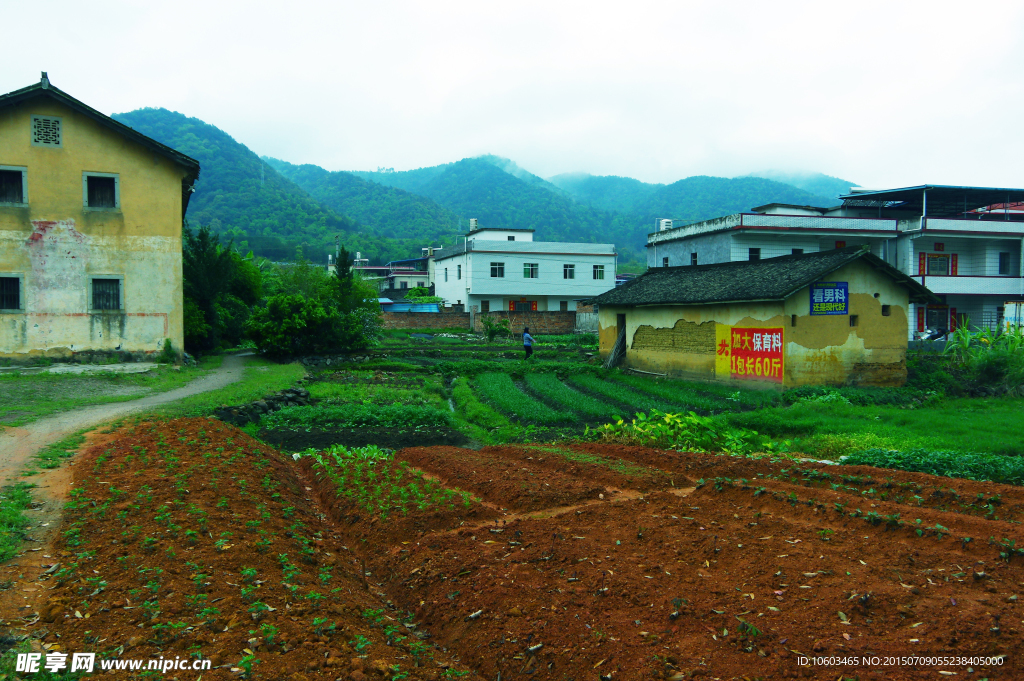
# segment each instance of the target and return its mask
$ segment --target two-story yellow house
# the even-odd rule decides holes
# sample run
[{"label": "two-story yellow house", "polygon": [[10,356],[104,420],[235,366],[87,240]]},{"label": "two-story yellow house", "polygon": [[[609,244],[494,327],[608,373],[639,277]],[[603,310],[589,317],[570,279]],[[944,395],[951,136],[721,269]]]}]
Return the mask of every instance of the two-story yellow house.
[{"label": "two-story yellow house", "polygon": [[90,357],[98,353],[124,352],[139,358],[161,350],[167,338],[179,353],[183,345],[182,223],[200,163],[100,113],[53,86],[43,72],[40,83],[0,96],[0,358],[23,362],[41,356],[55,358]]}]

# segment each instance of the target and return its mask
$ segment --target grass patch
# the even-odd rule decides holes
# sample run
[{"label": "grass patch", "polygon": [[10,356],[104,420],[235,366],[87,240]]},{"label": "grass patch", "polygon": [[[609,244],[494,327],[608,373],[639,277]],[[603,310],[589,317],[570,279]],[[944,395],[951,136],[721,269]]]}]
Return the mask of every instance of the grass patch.
[{"label": "grass patch", "polygon": [[791,450],[825,458],[833,458],[866,449],[956,451],[1018,456],[1024,455],[1024,445],[1019,432],[1020,415],[1024,409],[1024,398],[996,398],[982,399],[956,398],[913,409],[900,409],[884,405],[860,406],[838,402],[800,402],[788,408],[773,408],[724,416],[731,425],[747,428],[775,438],[792,438]]},{"label": "grass patch", "polygon": [[305,368],[299,363],[282,364],[260,357],[247,357],[242,379],[223,388],[180,399],[173,403],[157,407],[151,412],[172,418],[198,416],[206,416],[216,407],[223,405],[237,405],[259,400],[264,396],[292,386],[305,375]]},{"label": "grass patch", "polygon": [[30,506],[32,501],[30,490],[36,486],[28,483],[20,483],[0,489],[0,563],[8,561],[16,555],[25,536],[29,521],[22,512]]},{"label": "grass patch", "polygon": [[572,410],[591,418],[617,418],[619,410],[615,407],[571,388],[562,383],[554,374],[546,373],[542,374],[526,374],[525,379],[526,385],[534,392],[566,409]]},{"label": "grass patch", "polygon": [[509,413],[526,422],[545,425],[574,422],[577,418],[571,413],[550,408],[529,396],[517,388],[508,374],[490,373],[478,376],[474,382],[474,386],[483,397],[503,411]]},{"label": "grass patch", "polygon": [[20,426],[45,416],[89,405],[129,401],[178,388],[220,366],[222,359],[219,355],[202,358],[198,367],[176,367],[159,365],[147,373],[127,374],[108,372],[76,375],[43,373],[29,374],[14,372],[0,374],[0,421],[7,426]]},{"label": "grass patch", "polygon": [[843,465],[863,465],[931,474],[939,476],[1017,485],[1024,485],[1024,459],[990,454],[971,454],[958,452],[917,449],[902,451],[875,449],[868,449],[851,455],[843,461]]},{"label": "grass patch", "polygon": [[84,442],[87,429],[69,436],[59,441],[46,446],[39,451],[36,455],[40,468],[47,469],[54,469],[59,467],[66,460],[74,456],[77,450]]}]

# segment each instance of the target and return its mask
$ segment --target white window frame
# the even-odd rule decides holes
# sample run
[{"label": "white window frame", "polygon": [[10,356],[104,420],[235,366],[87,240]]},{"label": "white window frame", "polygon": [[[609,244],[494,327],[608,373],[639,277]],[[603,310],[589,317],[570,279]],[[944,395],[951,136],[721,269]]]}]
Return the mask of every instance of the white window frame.
[{"label": "white window frame", "polygon": [[[63,148],[63,118],[59,116],[40,115],[34,114],[31,116],[30,131],[30,137],[32,146],[46,148]],[[42,119],[53,120],[57,122],[59,132],[58,133],[59,140],[57,144],[49,144],[37,142],[34,135],[35,122]]]},{"label": "white window frame", "polygon": [[0,206],[11,207],[24,207],[28,206],[28,196],[27,167],[21,166],[12,166],[0,165],[0,171],[5,171],[20,172],[22,176],[22,203],[0,203]]},{"label": "white window frame", "polygon": [[[121,206],[119,174],[115,173],[107,173],[83,171],[82,176],[83,198],[83,209],[89,211],[119,211]],[[89,207],[88,184],[89,177],[114,178],[114,201],[115,205],[112,207]]]},{"label": "white window frame", "polygon": [[524,270],[524,278],[531,279],[535,279],[539,278],[539,263],[531,263],[523,262]]},{"label": "white window frame", "polygon": [[490,262],[490,276],[493,278],[504,278],[505,274],[505,264],[502,260],[502,262]]},{"label": "white window frame", "polygon": [[575,280],[575,264],[563,264],[563,279],[570,280]]},{"label": "white window frame", "polygon": [[605,266],[602,264],[594,264],[593,267],[593,280],[605,280]]},{"label": "white window frame", "polygon": [[15,308],[0,308],[0,313],[21,313],[25,311],[25,297],[24,274],[19,272],[0,272],[0,277],[7,278],[15,278],[19,280],[18,291],[18,301],[19,307]]},{"label": "white window frame", "polygon": [[[90,313],[99,314],[119,314],[124,312],[125,308],[125,298],[124,275],[114,274],[102,274],[90,273],[87,280],[88,284],[87,288],[88,298],[87,304]],[[101,309],[93,307],[93,282],[98,279],[115,279],[119,281],[119,309]]]}]

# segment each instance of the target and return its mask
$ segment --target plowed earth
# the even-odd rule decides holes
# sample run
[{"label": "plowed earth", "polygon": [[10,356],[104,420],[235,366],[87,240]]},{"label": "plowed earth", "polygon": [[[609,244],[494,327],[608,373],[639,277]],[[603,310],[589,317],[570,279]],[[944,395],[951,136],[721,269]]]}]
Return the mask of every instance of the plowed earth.
[{"label": "plowed earth", "polygon": [[[766,461],[605,445],[486,448],[476,452],[448,447],[404,449],[395,456],[445,484],[480,496],[472,506],[375,518],[313,476],[307,460],[297,464],[217,421],[185,420],[141,426],[82,456],[75,464],[75,487],[83,490],[64,520],[61,568],[77,563],[76,573],[42,582],[56,587],[33,628],[47,645],[135,657],[199,654],[223,665],[202,678],[233,678],[247,648],[258,659],[251,676],[270,679],[448,678],[521,679],[785,678],[930,679],[954,673],[961,678],[1022,678],[1019,644],[1024,615],[1016,597],[1024,588],[1024,559],[1002,543],[1024,544],[1020,526],[1024,489],[867,468]],[[1002,666],[949,658],[1004,656]],[[337,626],[314,634],[312,619],[321,615]],[[823,658],[824,666],[800,665],[800,657]],[[274,642],[267,641],[262,623],[278,628]],[[257,569],[249,583],[241,568]],[[408,614],[412,630],[398,624]]]}]

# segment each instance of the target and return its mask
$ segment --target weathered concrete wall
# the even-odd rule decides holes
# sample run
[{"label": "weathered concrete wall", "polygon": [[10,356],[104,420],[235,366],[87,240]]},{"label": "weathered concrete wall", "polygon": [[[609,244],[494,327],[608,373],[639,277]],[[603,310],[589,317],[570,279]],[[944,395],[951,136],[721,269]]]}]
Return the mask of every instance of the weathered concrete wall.
[{"label": "weathered concrete wall", "polygon": [[[627,353],[623,365],[676,376],[769,387],[796,387],[802,385],[902,385],[906,380],[907,314],[909,296],[906,290],[861,262],[855,262],[826,277],[825,281],[847,281],[850,289],[849,315],[811,316],[809,287],[798,292],[784,302],[724,305],[621,308],[601,306],[599,338],[602,356],[607,357],[615,343],[617,314],[626,314]],[[729,368],[728,350],[723,358],[721,342],[734,330],[749,330],[756,335],[781,333],[780,372],[769,377],[768,369],[737,377]],[[882,316],[882,305],[889,305],[890,315]],[[850,315],[857,316],[857,326],[850,326]]]},{"label": "weathered concrete wall", "polygon": [[[28,167],[28,207],[0,206],[0,274],[22,276],[23,311],[0,314],[0,356],[21,359],[34,355],[60,357],[86,350],[158,351],[167,337],[179,350],[183,345],[181,243],[181,181],[185,171],[164,157],[49,99],[36,99],[0,112],[0,165]],[[83,208],[83,172],[118,174],[120,195],[120,208],[90,209]],[[122,310],[110,312],[90,312],[89,283],[92,278],[123,278]],[[63,146],[58,148],[31,146],[31,115],[61,116]]]}]

